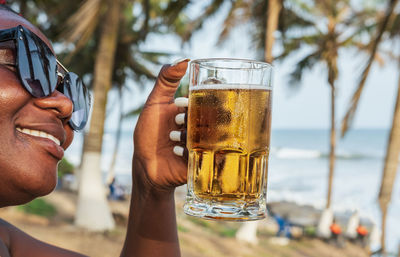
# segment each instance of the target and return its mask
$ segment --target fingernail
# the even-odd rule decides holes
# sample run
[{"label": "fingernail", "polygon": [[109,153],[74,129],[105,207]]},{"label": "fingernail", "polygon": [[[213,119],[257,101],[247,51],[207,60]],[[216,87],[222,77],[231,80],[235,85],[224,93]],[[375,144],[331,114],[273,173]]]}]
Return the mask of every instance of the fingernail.
[{"label": "fingernail", "polygon": [[185,113],[181,113],[177,115],[176,114],[175,121],[178,126],[179,125],[183,125],[185,122]]},{"label": "fingernail", "polygon": [[182,58],[180,59],[179,59],[175,61],[170,65],[172,66],[176,66],[178,64],[186,61],[187,62],[191,60],[187,58]]},{"label": "fingernail", "polygon": [[188,98],[184,97],[179,97],[175,99],[174,102],[177,107],[188,107]]},{"label": "fingernail", "polygon": [[179,131],[171,131],[169,135],[170,139],[173,141],[179,142],[181,138],[181,132]]},{"label": "fingernail", "polygon": [[184,148],[180,146],[175,146],[173,149],[174,154],[178,156],[183,156],[184,150]]}]

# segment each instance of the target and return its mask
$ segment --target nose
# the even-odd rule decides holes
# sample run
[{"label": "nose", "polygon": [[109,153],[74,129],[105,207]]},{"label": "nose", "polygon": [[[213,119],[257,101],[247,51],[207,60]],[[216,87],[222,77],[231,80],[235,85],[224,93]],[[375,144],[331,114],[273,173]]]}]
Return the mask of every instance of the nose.
[{"label": "nose", "polygon": [[39,107],[43,109],[49,110],[55,113],[56,116],[63,121],[63,124],[65,124],[70,120],[73,110],[73,104],[71,100],[59,91],[55,90],[52,94],[46,97],[40,98],[34,98],[34,104]]}]

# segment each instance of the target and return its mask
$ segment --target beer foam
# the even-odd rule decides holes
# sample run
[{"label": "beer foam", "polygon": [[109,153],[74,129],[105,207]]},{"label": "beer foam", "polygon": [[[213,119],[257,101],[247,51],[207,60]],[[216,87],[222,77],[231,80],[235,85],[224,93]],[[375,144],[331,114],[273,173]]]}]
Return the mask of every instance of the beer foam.
[{"label": "beer foam", "polygon": [[195,86],[191,86],[189,90],[191,91],[200,90],[227,90],[231,89],[238,90],[236,89],[243,90],[272,90],[271,86],[262,85],[258,84],[203,84]]}]

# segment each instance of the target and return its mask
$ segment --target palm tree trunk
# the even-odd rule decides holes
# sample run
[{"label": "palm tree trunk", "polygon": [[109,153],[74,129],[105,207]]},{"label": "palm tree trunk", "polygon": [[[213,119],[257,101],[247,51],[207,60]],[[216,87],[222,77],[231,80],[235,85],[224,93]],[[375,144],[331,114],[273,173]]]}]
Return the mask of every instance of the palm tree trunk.
[{"label": "palm tree trunk", "polygon": [[329,165],[329,172],[328,187],[327,198],[326,209],[330,208],[331,204],[332,193],[333,183],[334,172],[335,162],[335,157],[336,139],[335,118],[335,88],[334,84],[330,84],[331,90],[331,121],[330,140],[330,144]]},{"label": "palm tree trunk", "polygon": [[79,186],[79,193],[78,204],[75,222],[76,225],[92,230],[107,230],[112,229],[115,225],[106,198],[105,190],[102,179],[101,159],[102,141],[103,137],[107,98],[107,94],[111,86],[112,80],[112,74],[118,34],[119,20],[120,0],[105,0],[107,4],[107,12],[105,15],[104,25],[100,37],[100,43],[96,58],[95,65],[93,87],[94,85],[94,103],[92,117],[86,147],[84,154],[82,167],[81,180]]},{"label": "palm tree trunk", "polygon": [[381,252],[382,256],[386,256],[386,247],[385,240],[386,230],[387,216],[388,204],[384,205],[386,206],[381,206],[381,232]]},{"label": "palm tree trunk", "polygon": [[400,242],[399,244],[397,256],[398,257],[400,257]]},{"label": "palm tree trunk", "polygon": [[[271,63],[273,62],[272,49],[275,39],[274,34],[278,27],[279,17],[280,12],[282,7],[281,0],[269,0],[268,4],[268,8],[266,24],[265,41],[264,57],[265,61]],[[254,223],[251,227],[253,229],[248,229],[249,225],[243,224],[238,231],[236,235],[237,240],[243,240],[243,238],[247,238],[247,239],[252,241],[253,245],[257,243],[257,229],[258,223]]]},{"label": "palm tree trunk", "polygon": [[21,1],[20,4],[20,10],[19,12],[23,15],[27,14],[26,13],[27,7],[27,1]]},{"label": "palm tree trunk", "polygon": [[389,137],[384,166],[380,190],[379,197],[379,201],[381,212],[382,218],[381,231],[382,229],[381,240],[381,245],[382,253],[385,253],[386,249],[385,244],[386,218],[388,206],[391,200],[393,185],[395,180],[399,162],[400,146],[400,78],[399,76],[398,85],[398,89],[397,96],[393,118],[391,131]]},{"label": "palm tree trunk", "polygon": [[279,17],[280,12],[282,8],[282,5],[281,0],[269,0],[268,3],[267,23],[266,24],[265,43],[265,47],[264,58],[266,62],[272,63],[273,61],[272,49],[274,44],[275,38],[274,34],[278,27]]}]

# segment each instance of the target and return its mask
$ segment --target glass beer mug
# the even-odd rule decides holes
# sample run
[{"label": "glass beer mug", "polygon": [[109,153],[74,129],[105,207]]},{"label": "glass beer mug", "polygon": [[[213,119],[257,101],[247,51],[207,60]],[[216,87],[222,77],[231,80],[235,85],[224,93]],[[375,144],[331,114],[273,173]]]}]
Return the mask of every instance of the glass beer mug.
[{"label": "glass beer mug", "polygon": [[188,188],[184,210],[186,214],[209,219],[240,220],[255,220],[264,218],[266,210],[266,195],[271,122],[272,68],[270,64],[256,61],[235,59],[200,59],[191,61],[189,75],[189,100],[187,126],[187,146],[189,151],[188,182]]}]

